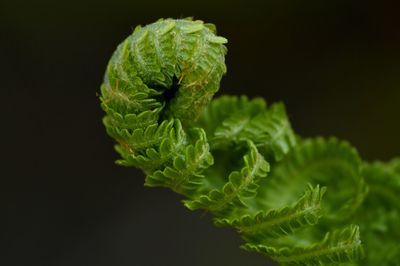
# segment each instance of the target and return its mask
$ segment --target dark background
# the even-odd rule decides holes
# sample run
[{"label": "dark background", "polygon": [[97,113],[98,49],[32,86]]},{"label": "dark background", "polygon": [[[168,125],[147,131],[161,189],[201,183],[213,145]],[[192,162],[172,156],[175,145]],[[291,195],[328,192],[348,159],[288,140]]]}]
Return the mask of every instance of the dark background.
[{"label": "dark background", "polygon": [[354,1],[219,1],[215,0],[183,1],[8,1],[0,0],[1,139],[3,143],[1,147],[1,204],[6,226],[2,228],[1,239],[5,246],[0,257],[0,265],[110,266],[191,265],[267,265],[268,260],[260,255],[244,252],[238,248],[241,242],[234,230],[214,228],[209,216],[186,210],[177,195],[164,189],[143,188],[143,176],[138,170],[118,167],[112,163],[117,157],[101,123],[102,114],[97,96],[107,62],[116,45],[132,32],[136,25],[150,23],[161,17],[193,17],[217,24],[219,34],[229,39],[227,61],[228,73],[223,80],[220,92],[264,97],[269,101],[285,101],[294,129],[303,136],[334,135],[352,142],[366,160],[387,159],[400,154],[400,110],[400,58],[399,9],[389,1],[358,2]]}]

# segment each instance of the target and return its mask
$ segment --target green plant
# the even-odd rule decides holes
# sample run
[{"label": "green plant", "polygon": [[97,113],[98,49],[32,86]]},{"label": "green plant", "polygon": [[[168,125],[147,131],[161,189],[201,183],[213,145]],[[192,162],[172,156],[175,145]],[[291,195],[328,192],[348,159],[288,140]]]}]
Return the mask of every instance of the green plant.
[{"label": "green plant", "polygon": [[356,150],[349,143],[333,138],[320,138],[304,139],[294,134],[282,103],[277,103],[268,107],[261,98],[249,99],[244,96],[224,96],[211,101],[213,95],[219,88],[220,79],[226,71],[224,60],[226,39],[215,35],[215,26],[198,21],[165,19],[144,27],[137,27],[132,34],[120,44],[109,62],[101,92],[102,107],[106,113],[104,121],[108,134],[117,141],[116,149],[122,158],[116,162],[121,165],[141,168],[146,175],[145,185],[167,187],[184,196],[184,205],[191,210],[201,209],[214,213],[216,226],[234,226],[246,242],[242,248],[264,254],[283,265],[322,265],[340,263],[355,265],[400,265],[400,249],[399,245],[400,159],[385,163],[368,163],[361,160]]}]

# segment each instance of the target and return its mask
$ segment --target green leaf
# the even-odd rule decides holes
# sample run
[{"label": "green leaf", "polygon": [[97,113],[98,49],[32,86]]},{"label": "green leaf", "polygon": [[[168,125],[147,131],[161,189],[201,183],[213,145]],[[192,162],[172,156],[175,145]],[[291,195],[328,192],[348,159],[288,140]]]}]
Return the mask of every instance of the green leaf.
[{"label": "green leaf", "polygon": [[296,199],[309,184],[314,186],[319,185],[327,187],[327,192],[323,204],[324,205],[323,214],[325,218],[331,221],[343,221],[351,216],[351,215],[362,203],[367,191],[367,187],[361,173],[361,161],[356,150],[346,142],[331,138],[329,139],[318,138],[305,140],[295,147],[289,155],[273,167],[269,178],[264,181],[260,193],[259,204],[267,208],[278,208],[293,203]]},{"label": "green leaf", "polygon": [[[346,142],[333,138],[327,139],[319,138],[303,140],[294,134],[283,104],[277,103],[268,107],[263,99],[231,96],[223,96],[211,102],[212,96],[219,90],[221,77],[226,73],[225,59],[227,39],[216,35],[216,27],[188,17],[187,19],[161,19],[150,25],[136,27],[133,33],[118,46],[108,64],[101,90],[101,107],[106,113],[103,122],[108,134],[117,141],[116,149],[121,156],[118,164],[141,168],[146,174],[146,186],[160,186],[169,188],[187,197],[184,203],[189,209],[203,209],[216,215],[215,224],[235,227],[248,243],[244,245],[245,249],[258,251],[271,257],[282,265],[399,265],[400,249],[399,241],[400,237],[400,158],[387,163],[363,163],[355,149]],[[368,257],[358,262],[363,255],[358,228],[355,224],[359,224]],[[346,228],[326,234],[322,241],[316,243],[328,230]]]},{"label": "green leaf", "polygon": [[258,151],[252,142],[248,142],[249,148],[249,152],[244,157],[244,166],[239,173],[239,171],[232,172],[229,176],[229,181],[224,185],[222,189],[213,189],[208,194],[202,195],[198,199],[184,201],[185,206],[192,210],[202,208],[213,212],[216,214],[220,214],[228,212],[233,208],[236,208],[240,206],[246,206],[245,199],[252,198],[257,194],[258,184],[260,180],[266,176],[269,170],[269,165]]},{"label": "green leaf", "polygon": [[249,100],[245,97],[225,96],[215,100],[205,112],[198,123],[205,127],[211,137],[211,144],[212,148],[223,149],[230,149],[233,145],[237,145],[248,140],[253,141],[261,153],[268,158],[279,160],[283,158],[296,143],[296,139],[291,127],[283,104],[274,104],[267,110],[265,102],[261,99],[257,99]]},{"label": "green leaf", "polygon": [[398,265],[400,254],[400,244],[399,246],[400,232],[399,224],[400,218],[400,159],[398,158],[387,163],[381,162],[365,163],[363,167],[363,175],[369,187],[369,192],[363,204],[358,210],[354,220],[359,224],[365,245],[366,252],[368,256],[361,264],[370,266],[377,265]]},{"label": "green leaf", "polygon": [[206,132],[209,137],[213,137],[217,128],[222,125],[223,121],[229,118],[238,116],[243,115],[250,117],[255,116],[261,112],[266,111],[266,104],[264,100],[260,98],[255,98],[250,100],[245,96],[243,95],[239,97],[237,96],[231,96],[225,95],[217,98],[212,101],[210,105],[206,108],[196,124],[198,126],[205,129]]},{"label": "green leaf", "polygon": [[215,224],[223,226],[229,225],[238,229],[241,234],[245,239],[254,243],[260,243],[269,238],[276,238],[288,235],[301,228],[316,225],[321,215],[321,201],[325,191],[325,187],[321,188],[319,186],[313,187],[310,186],[301,198],[296,202],[290,206],[286,206],[279,209],[274,209],[267,211],[261,211],[254,215],[247,215],[234,219],[220,218],[222,219],[216,219]]},{"label": "green leaf", "polygon": [[[185,133],[179,120],[171,120],[169,121],[165,121],[157,128],[154,126],[147,127],[146,130],[137,129],[130,135],[126,138],[132,142],[125,145],[121,144],[115,147],[124,159],[117,161],[118,164],[126,166],[134,166],[142,169],[149,174],[169,164],[175,157],[179,157],[182,151],[187,144],[187,138]],[[139,149],[139,152],[135,150],[135,147]]]},{"label": "green leaf", "polygon": [[371,164],[365,163],[363,169],[363,175],[365,179],[369,186],[370,194],[375,194],[385,201],[385,205],[395,206],[395,208],[400,209],[399,205],[400,199],[400,158],[397,158],[388,163],[379,162],[375,162]]},{"label": "green leaf", "polygon": [[252,140],[263,155],[276,161],[281,160],[296,144],[296,139],[287,116],[285,108],[282,103],[276,103],[269,108],[267,112],[260,113],[251,120],[247,127],[244,128],[240,135],[240,138]]},{"label": "green leaf", "polygon": [[[219,89],[221,77],[226,71],[224,59],[226,48],[222,37],[218,37],[207,27],[201,21],[164,19],[144,27],[137,27],[133,33],[120,44],[109,62],[101,91],[101,97],[103,108],[107,113],[111,109],[123,116],[129,114],[137,114],[164,106],[162,117],[179,119],[185,124],[195,120],[209,102],[214,94]],[[172,87],[174,78],[178,80],[177,89]],[[174,97],[168,97],[172,89]]]},{"label": "green leaf", "polygon": [[183,124],[192,124],[198,117],[211,100],[213,95],[219,90],[221,77],[226,73],[224,58],[226,52],[226,48],[223,44],[224,42],[214,40],[222,40],[222,37],[217,38],[215,34],[204,25],[202,21],[193,21],[182,20],[177,21],[174,40],[175,44],[176,65],[174,74],[178,80],[179,89],[175,91],[174,96],[170,101],[166,109],[166,116],[169,117],[179,118]]},{"label": "green leaf", "polygon": [[288,247],[277,248],[259,244],[246,244],[242,247],[247,250],[259,252],[268,256],[282,265],[326,265],[337,264],[355,261],[363,257],[364,254],[360,239],[358,226],[352,225],[341,230],[336,230],[330,233],[327,233],[321,242],[305,247],[296,247],[292,248]]},{"label": "green leaf", "polygon": [[161,186],[168,187],[177,193],[189,195],[193,190],[197,189],[204,179],[204,175],[202,175],[202,171],[213,165],[213,157],[209,151],[209,147],[205,133],[202,129],[197,129],[196,132],[198,136],[197,140],[195,144],[186,146],[184,150],[180,153],[185,156],[175,156],[172,161],[172,163],[161,170],[157,170],[153,173],[147,176],[145,186]]}]

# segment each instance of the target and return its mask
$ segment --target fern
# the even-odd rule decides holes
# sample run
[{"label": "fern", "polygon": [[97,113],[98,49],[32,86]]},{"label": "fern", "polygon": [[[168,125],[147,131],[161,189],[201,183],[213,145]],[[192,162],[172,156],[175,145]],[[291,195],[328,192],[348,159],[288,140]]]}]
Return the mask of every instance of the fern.
[{"label": "fern", "polygon": [[185,201],[185,206],[192,210],[202,208],[213,212],[217,214],[228,211],[231,212],[239,206],[247,207],[246,198],[251,198],[257,195],[258,186],[259,181],[266,176],[269,169],[269,165],[258,151],[253,143],[249,141],[248,145],[250,150],[249,153],[244,156],[244,167],[239,171],[234,171],[229,175],[228,182],[220,189],[214,189],[209,192],[208,195],[201,195],[200,197],[193,200],[189,200]]},{"label": "fern", "polygon": [[252,250],[260,252],[272,257],[275,260],[284,265],[321,265],[338,264],[356,260],[363,255],[363,250],[360,245],[359,227],[351,225],[341,230],[337,230],[327,233],[321,242],[305,247],[296,247],[291,249],[286,247],[282,248],[269,247],[264,245],[247,244],[243,247],[248,250]]},{"label": "fern", "polygon": [[321,203],[322,197],[326,190],[325,186],[321,189],[318,185],[314,188],[310,186],[308,190],[294,204],[277,209],[272,209],[267,212],[265,211],[261,211],[254,215],[245,215],[239,218],[230,219],[224,218],[215,220],[215,224],[222,226],[232,226],[238,229],[242,234],[242,236],[252,242],[260,243],[268,239],[272,239],[286,236],[293,233],[297,230],[303,227],[316,225],[321,215]]},{"label": "fern", "polygon": [[188,19],[162,19],[144,27],[137,27],[131,35],[120,44],[109,62],[101,89],[101,105],[106,114],[103,121],[108,134],[117,141],[116,148],[121,157],[116,163],[125,166],[141,168],[146,175],[145,185],[166,187],[185,196],[184,205],[191,210],[203,209],[214,214],[216,226],[229,226],[235,228],[245,241],[242,248],[263,254],[283,265],[321,265],[340,264],[363,265],[400,265],[399,227],[400,215],[400,158],[387,163],[368,163],[361,160],[357,152],[349,143],[333,138],[321,138],[303,139],[294,134],[283,104],[277,103],[270,106],[261,98],[249,99],[245,96],[222,96],[212,101],[212,97],[219,88],[220,80],[226,71],[224,60],[226,39],[218,36],[214,25]]}]

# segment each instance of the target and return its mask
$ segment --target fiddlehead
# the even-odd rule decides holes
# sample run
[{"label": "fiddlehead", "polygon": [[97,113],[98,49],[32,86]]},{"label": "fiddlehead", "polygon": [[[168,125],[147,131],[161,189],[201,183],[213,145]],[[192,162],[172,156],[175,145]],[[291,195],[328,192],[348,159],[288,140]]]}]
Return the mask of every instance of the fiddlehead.
[{"label": "fiddlehead", "polygon": [[[395,230],[393,225],[399,216],[398,199],[399,168],[396,160],[388,166],[380,163],[370,165],[362,162],[355,149],[345,142],[332,138],[301,139],[294,135],[283,104],[279,103],[268,107],[263,99],[255,98],[223,96],[211,102],[212,95],[219,89],[220,79],[226,71],[224,60],[226,38],[215,36],[215,26],[200,21],[164,19],[144,27],[137,27],[131,36],[121,43],[110,60],[101,90],[102,107],[106,113],[104,121],[108,134],[117,141],[116,149],[122,158],[117,162],[122,165],[141,168],[146,175],[145,185],[166,187],[185,196],[184,205],[192,210],[203,209],[215,214],[215,225],[235,227],[246,242],[242,248],[262,253],[282,264],[295,265],[319,265],[343,263],[355,263],[364,256],[360,238],[359,224],[370,240],[378,235],[368,233],[377,216],[386,211],[378,205],[372,215],[364,219],[364,209],[383,200],[393,215],[387,215],[380,225]],[[362,265],[373,265],[382,254],[375,245],[367,243],[367,250],[373,254],[362,261]],[[395,261],[400,251],[394,242],[389,242],[392,252],[387,265]],[[385,178],[392,186],[383,183]]]},{"label": "fiddlehead", "polygon": [[199,182],[202,170],[213,163],[204,131],[199,128],[188,131],[183,129],[182,123],[189,124],[194,121],[211,99],[213,95],[219,88],[220,79],[226,71],[224,60],[226,38],[218,37],[212,32],[213,28],[199,21],[166,19],[142,28],[138,26],[132,35],[120,44],[109,63],[102,88],[102,107],[108,113],[104,120],[108,134],[118,141],[117,150],[122,156],[120,164],[142,168],[147,175],[146,184],[150,186],[165,186],[184,194]]}]

